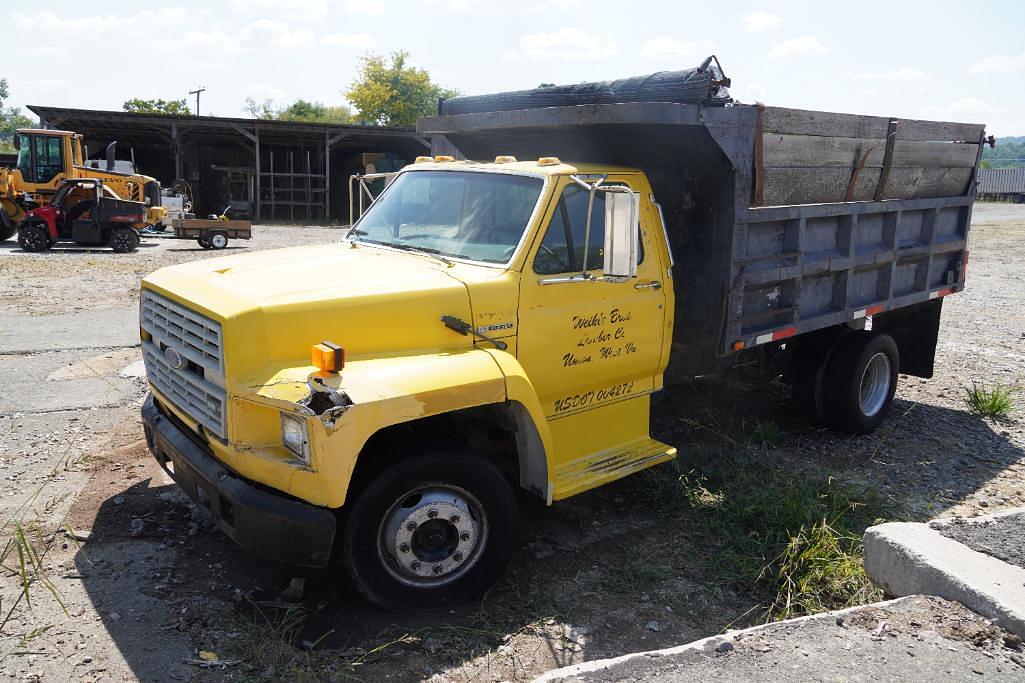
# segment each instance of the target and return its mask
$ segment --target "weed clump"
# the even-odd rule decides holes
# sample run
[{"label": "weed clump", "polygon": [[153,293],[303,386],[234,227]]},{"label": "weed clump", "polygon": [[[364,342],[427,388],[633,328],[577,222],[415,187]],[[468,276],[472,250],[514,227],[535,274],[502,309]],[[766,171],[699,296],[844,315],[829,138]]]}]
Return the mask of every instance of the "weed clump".
[{"label": "weed clump", "polygon": [[980,385],[973,381],[971,389],[965,388],[966,396],[964,400],[966,405],[971,413],[982,417],[1005,418],[1009,416],[1014,406],[1013,389],[997,384],[988,389],[984,384]]},{"label": "weed clump", "polygon": [[865,528],[879,521],[884,501],[872,492],[861,493],[831,478],[820,479],[783,470],[766,461],[742,455],[724,455],[705,465],[704,471],[688,470],[677,460],[637,477],[637,493],[655,512],[666,516],[708,550],[703,560],[721,582],[754,592],[760,601],[759,621],[766,622],[862,604],[880,596],[864,571],[861,540]]}]

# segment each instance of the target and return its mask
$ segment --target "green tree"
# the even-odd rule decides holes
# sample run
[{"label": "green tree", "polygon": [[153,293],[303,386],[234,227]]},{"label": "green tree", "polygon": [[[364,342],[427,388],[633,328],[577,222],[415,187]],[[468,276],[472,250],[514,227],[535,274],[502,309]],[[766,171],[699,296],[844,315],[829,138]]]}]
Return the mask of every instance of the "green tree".
[{"label": "green tree", "polygon": [[314,102],[298,99],[290,105],[281,108],[275,107],[273,99],[267,99],[259,103],[253,97],[247,97],[245,106],[243,110],[253,118],[259,119],[331,123],[349,123],[352,118],[352,111],[347,106],[328,106],[320,102]]},{"label": "green tree", "polygon": [[438,99],[456,96],[458,91],[443,88],[432,82],[428,71],[407,64],[409,54],[403,50],[390,54],[390,63],[381,55],[369,54],[362,57],[359,74],[346,93],[346,97],[354,106],[361,121],[382,125],[401,126],[413,126],[418,117],[436,114]]},{"label": "green tree", "polygon": [[184,98],[180,100],[171,100],[155,99],[147,100],[136,98],[123,102],[123,111],[136,113],[162,114],[179,116],[184,115],[190,115],[191,112]]},{"label": "green tree", "polygon": [[17,129],[31,127],[34,123],[30,118],[21,113],[20,108],[6,107],[5,102],[9,95],[8,83],[6,78],[0,78],[0,153],[11,153],[15,152],[14,141],[14,135]]}]

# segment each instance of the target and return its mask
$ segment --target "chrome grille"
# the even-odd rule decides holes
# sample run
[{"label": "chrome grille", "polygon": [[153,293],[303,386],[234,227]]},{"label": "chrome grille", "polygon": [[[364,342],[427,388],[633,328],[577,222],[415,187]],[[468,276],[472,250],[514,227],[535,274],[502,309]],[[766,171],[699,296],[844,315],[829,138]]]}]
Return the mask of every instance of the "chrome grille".
[{"label": "chrome grille", "polygon": [[198,423],[221,438],[226,438],[224,426],[224,409],[226,397],[225,390],[186,369],[179,370],[171,367],[165,358],[162,350],[152,342],[143,342],[144,361],[148,378],[163,395]]},{"label": "chrome grille", "polygon": [[[226,438],[225,425],[225,411],[226,393],[222,387],[224,374],[221,324],[149,290],[144,290],[141,298],[140,325],[152,338],[143,343],[143,357],[148,378],[162,394],[195,421],[222,439]],[[175,369],[168,361],[164,350],[169,347],[191,363]]]},{"label": "chrome grille", "polygon": [[220,375],[224,373],[223,362],[221,325],[207,317],[180,305],[167,298],[148,290],[142,292],[141,317],[141,327],[164,344],[172,347],[182,356],[202,367]]}]

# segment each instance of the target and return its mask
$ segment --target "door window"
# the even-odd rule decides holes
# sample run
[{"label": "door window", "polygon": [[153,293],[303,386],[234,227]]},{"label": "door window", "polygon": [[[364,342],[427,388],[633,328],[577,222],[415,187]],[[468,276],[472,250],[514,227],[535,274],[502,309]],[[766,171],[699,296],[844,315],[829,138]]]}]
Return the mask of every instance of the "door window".
[{"label": "door window", "polygon": [[[565,187],[534,260],[533,268],[535,273],[542,275],[550,275],[603,269],[604,260],[605,218],[605,192],[595,191],[591,215],[591,227],[587,247],[586,267],[584,263],[585,238],[589,192],[575,183]],[[643,244],[639,241],[638,263],[643,262]]]},{"label": "door window", "polygon": [[63,149],[61,137],[39,135],[34,137],[34,163],[35,177],[30,182],[43,183],[48,182],[63,171]]}]

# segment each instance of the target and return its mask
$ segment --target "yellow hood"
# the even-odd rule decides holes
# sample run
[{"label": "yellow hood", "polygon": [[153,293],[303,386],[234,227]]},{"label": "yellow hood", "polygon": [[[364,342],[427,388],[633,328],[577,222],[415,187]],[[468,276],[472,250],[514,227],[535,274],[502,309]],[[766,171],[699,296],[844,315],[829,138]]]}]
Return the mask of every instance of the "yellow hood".
[{"label": "yellow hood", "polygon": [[440,323],[443,315],[472,320],[467,287],[445,263],[422,254],[405,253],[364,245],[352,248],[347,242],[268,251],[199,261],[161,269],[144,279],[142,286],[156,290],[221,322],[229,356],[224,359],[230,376],[252,378],[274,368],[309,364],[311,345],[328,339],[344,347],[348,358],[374,357],[428,350],[468,348],[473,339],[457,334]]}]

